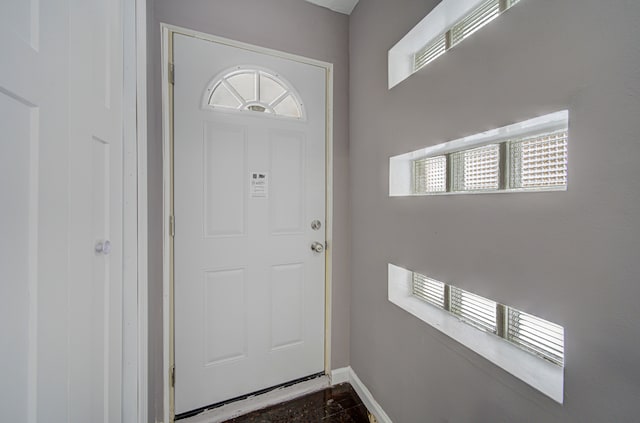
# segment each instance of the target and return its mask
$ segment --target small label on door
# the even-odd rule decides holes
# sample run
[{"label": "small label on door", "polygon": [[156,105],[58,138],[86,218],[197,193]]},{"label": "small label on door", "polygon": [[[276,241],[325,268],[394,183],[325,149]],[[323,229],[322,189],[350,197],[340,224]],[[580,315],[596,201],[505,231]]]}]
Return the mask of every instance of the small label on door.
[{"label": "small label on door", "polygon": [[264,199],[268,198],[268,172],[250,172],[250,198],[255,199]]}]

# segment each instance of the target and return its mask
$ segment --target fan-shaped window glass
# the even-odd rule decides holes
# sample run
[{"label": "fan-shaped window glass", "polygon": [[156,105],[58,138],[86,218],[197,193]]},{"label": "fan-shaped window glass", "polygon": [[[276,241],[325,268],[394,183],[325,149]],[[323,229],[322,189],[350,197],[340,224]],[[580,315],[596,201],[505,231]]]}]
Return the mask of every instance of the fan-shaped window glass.
[{"label": "fan-shaped window glass", "polygon": [[294,89],[285,81],[276,75],[261,69],[236,67],[231,71],[224,73],[209,86],[205,98],[205,105],[215,108],[235,109],[241,111],[250,111],[260,113],[266,113],[299,119],[303,117],[303,105]]}]

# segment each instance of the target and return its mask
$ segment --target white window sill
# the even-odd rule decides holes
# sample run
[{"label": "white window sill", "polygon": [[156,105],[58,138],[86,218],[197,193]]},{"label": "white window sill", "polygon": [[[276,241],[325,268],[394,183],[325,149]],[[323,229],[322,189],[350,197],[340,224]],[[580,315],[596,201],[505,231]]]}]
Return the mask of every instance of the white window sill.
[{"label": "white window sill", "polygon": [[563,398],[564,369],[545,360],[527,352],[494,335],[479,330],[465,323],[446,311],[431,305],[411,295],[412,271],[390,264],[388,264],[388,298],[391,302],[459,342],[562,405]]}]

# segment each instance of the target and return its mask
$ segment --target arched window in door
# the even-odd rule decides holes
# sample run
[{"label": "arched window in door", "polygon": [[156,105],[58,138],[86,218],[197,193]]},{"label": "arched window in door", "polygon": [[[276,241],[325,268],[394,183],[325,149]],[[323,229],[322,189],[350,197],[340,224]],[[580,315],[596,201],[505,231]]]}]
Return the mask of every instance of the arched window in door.
[{"label": "arched window in door", "polygon": [[302,101],[293,87],[285,80],[277,74],[261,68],[244,66],[237,66],[222,73],[209,84],[205,93],[203,102],[205,107],[218,108],[227,110],[248,111],[298,119],[304,119],[304,109]]}]

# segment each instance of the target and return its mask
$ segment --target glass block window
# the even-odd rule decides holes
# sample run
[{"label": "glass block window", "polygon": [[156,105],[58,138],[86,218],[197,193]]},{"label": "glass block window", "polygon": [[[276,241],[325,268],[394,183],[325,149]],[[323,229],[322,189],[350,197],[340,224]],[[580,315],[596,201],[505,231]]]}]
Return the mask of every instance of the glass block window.
[{"label": "glass block window", "polygon": [[436,280],[414,272],[413,275],[413,282],[412,291],[413,295],[422,300],[441,308],[445,308],[445,284]]},{"label": "glass block window", "polygon": [[[568,111],[560,111],[478,134],[432,146],[390,158],[390,178],[395,180],[389,187],[399,186],[398,180],[401,176],[407,182],[402,182],[405,195],[425,195],[449,193],[471,193],[492,192],[562,190],[566,189],[568,176]],[[395,163],[404,163],[402,173],[394,170]],[[408,171],[411,176],[406,178]]]},{"label": "glass block window", "polygon": [[564,366],[564,328],[558,325],[515,309],[509,308],[508,313],[508,324],[507,339],[511,342],[540,356],[560,366]]},{"label": "glass block window", "polygon": [[509,146],[510,154],[510,188],[530,188],[543,187],[566,186],[567,182],[567,141],[568,135],[566,129],[552,133],[534,136],[519,140],[511,141]]},{"label": "glass block window", "polygon": [[412,296],[432,305],[449,312],[465,323],[485,332],[493,334],[530,353],[561,367],[564,367],[564,328],[559,325],[462,289],[436,280],[416,272],[412,272],[411,291]]},{"label": "glass block window", "polygon": [[471,324],[485,331],[493,333],[497,333],[496,306],[496,302],[489,300],[485,298],[452,286],[451,289],[450,312]]},{"label": "glass block window", "polygon": [[445,192],[447,188],[447,160],[445,155],[416,160],[414,163],[414,192],[419,193],[432,193]]},{"label": "glass block window", "polygon": [[500,149],[498,143],[485,146],[453,153],[451,156],[452,160],[452,191],[461,191],[496,190],[500,187]]},{"label": "glass block window", "polygon": [[303,105],[295,90],[287,82],[277,75],[261,69],[239,67],[235,67],[213,81],[207,89],[205,97],[205,105],[214,108],[220,108],[229,110],[248,111],[300,119],[303,118]]}]

